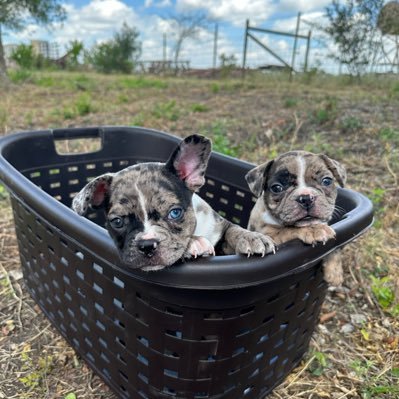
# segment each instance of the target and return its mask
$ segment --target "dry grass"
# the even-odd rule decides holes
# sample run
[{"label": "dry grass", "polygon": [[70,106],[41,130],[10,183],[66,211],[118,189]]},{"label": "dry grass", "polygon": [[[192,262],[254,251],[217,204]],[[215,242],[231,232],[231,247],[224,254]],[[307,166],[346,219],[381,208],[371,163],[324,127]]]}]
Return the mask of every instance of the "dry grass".
[{"label": "dry grass", "polygon": [[[314,335],[309,352],[299,367],[269,397],[273,399],[302,398],[370,398],[393,399],[399,397],[399,207],[398,203],[399,155],[399,85],[393,81],[372,80],[361,85],[350,85],[338,79],[323,79],[306,84],[299,82],[290,85],[280,77],[250,77],[244,82],[233,80],[160,79],[113,76],[50,73],[46,74],[30,74],[0,97],[0,134],[41,128],[104,125],[139,125],[168,131],[181,136],[197,131],[212,137],[217,150],[254,162],[261,162],[293,147],[325,152],[345,164],[349,173],[349,186],[369,196],[375,204],[376,222],[372,230],[365,236],[345,248],[345,284],[342,289],[330,291],[323,306],[320,323]],[[18,252],[7,194],[0,189],[0,398],[73,398],[72,392],[78,399],[113,398],[112,394],[56,332],[28,295],[20,272]]]}]

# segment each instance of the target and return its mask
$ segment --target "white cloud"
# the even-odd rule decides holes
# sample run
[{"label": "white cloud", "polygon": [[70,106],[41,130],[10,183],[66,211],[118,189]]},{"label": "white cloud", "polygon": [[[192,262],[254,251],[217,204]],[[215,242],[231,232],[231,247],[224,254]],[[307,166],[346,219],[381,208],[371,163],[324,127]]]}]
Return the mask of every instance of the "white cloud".
[{"label": "white cloud", "polygon": [[323,9],[323,8],[331,3],[331,0],[280,0],[277,4],[278,11],[289,11],[290,13],[295,12],[306,12]]},{"label": "white cloud", "polygon": [[273,2],[270,0],[177,0],[176,7],[178,11],[186,11],[203,10],[207,12],[210,17],[217,20],[228,21],[234,25],[243,27],[246,19],[250,19],[251,22],[258,23],[263,22],[271,16],[275,8]]}]

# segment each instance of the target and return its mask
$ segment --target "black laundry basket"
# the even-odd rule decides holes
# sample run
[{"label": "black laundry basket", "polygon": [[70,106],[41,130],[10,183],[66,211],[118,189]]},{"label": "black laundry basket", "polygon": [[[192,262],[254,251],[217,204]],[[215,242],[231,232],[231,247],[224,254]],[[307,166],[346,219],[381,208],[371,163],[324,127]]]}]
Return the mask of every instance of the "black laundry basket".
[{"label": "black laundry basket", "polygon": [[[73,196],[91,178],[109,171],[116,171],[134,163],[146,161],[165,161],[180,139],[149,129],[121,127],[66,129],[28,132],[7,136],[0,140],[0,177],[10,192],[24,278],[30,293],[53,324],[70,344],[121,398],[247,399],[262,398],[284,379],[299,362],[306,351],[319,316],[326,289],[320,260],[331,251],[349,242],[366,230],[372,224],[372,207],[370,201],[359,193],[344,189],[339,190],[338,203],[347,213],[333,224],[338,239],[313,248],[294,241],[284,246],[275,254],[264,257],[220,256],[192,261],[176,265],[162,271],[149,273],[124,268],[110,237],[101,226],[102,220],[95,212],[89,216],[94,222],[79,216],[69,209]],[[206,184],[200,194],[226,218],[245,226],[254,202],[247,188],[244,175],[253,165],[213,152],[209,165]],[[54,141],[96,137],[101,143],[101,149],[95,152],[80,154],[58,154]]]}]

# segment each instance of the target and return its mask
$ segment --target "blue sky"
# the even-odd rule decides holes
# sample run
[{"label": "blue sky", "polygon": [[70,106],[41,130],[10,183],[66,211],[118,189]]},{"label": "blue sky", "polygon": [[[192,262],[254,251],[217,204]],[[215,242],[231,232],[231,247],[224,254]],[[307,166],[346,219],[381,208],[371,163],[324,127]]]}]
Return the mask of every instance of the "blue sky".
[{"label": "blue sky", "polygon": [[[50,31],[31,23],[21,32],[5,32],[4,43],[27,43],[32,39],[48,40],[59,44],[59,53],[63,55],[65,47],[71,40],[77,39],[82,40],[87,48],[98,42],[109,39],[125,22],[139,30],[143,49],[142,60],[162,59],[163,53],[162,42],[164,33],[167,38],[167,57],[172,58],[176,29],[169,17],[177,13],[189,13],[202,11],[219,24],[218,54],[234,55],[241,64],[245,20],[249,19],[252,25],[283,31],[294,32],[298,10],[302,12],[301,33],[308,33],[309,27],[304,21],[321,20],[325,7],[331,0],[156,0],[72,0],[63,2],[68,16],[64,24]],[[214,22],[207,30],[203,29],[195,40],[189,40],[184,43],[181,59],[189,60],[193,67],[212,67]],[[285,59],[291,59],[292,42],[283,37],[262,35],[259,38]],[[249,44],[248,63],[254,66],[267,63],[278,63],[253,43]],[[298,66],[302,63],[305,49],[305,42],[300,40],[297,57]],[[310,54],[312,62],[317,62],[317,50]]]}]

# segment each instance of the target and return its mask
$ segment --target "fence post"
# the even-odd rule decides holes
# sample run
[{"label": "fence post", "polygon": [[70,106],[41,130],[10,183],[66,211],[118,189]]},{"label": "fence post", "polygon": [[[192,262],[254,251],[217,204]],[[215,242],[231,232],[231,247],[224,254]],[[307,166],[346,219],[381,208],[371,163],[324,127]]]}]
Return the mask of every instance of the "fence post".
[{"label": "fence post", "polygon": [[248,35],[249,19],[247,19],[246,22],[245,34],[244,43],[243,56],[242,73],[242,77],[244,77],[245,73],[246,61],[247,45]]},{"label": "fence post", "polygon": [[298,12],[296,28],[295,34],[294,41],[292,56],[291,66],[290,77],[290,81],[292,81],[293,74],[295,70],[294,69],[295,61],[297,46],[297,42],[299,31],[299,29],[301,14],[302,13]]},{"label": "fence post", "polygon": [[311,32],[309,29],[307,40],[306,52],[305,57],[304,72],[306,73],[308,69],[308,60],[310,48]]}]

